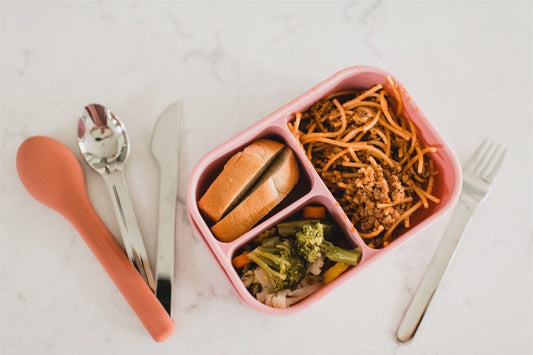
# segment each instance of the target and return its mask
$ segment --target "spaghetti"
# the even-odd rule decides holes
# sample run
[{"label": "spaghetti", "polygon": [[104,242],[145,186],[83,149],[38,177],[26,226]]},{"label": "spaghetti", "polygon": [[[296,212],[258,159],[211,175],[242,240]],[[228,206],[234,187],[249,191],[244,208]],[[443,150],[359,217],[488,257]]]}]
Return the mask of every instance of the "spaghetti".
[{"label": "spaghetti", "polygon": [[381,83],[367,90],[345,90],[333,93],[312,105],[306,112],[296,113],[294,123],[288,123],[290,130],[299,141],[313,165],[344,210],[361,236],[370,247],[377,248],[387,246],[398,234],[397,227],[403,224],[406,229],[410,226],[410,217],[420,208],[428,208],[431,203],[438,203],[439,199],[433,195],[434,177],[437,173],[429,153],[437,152],[435,147],[424,147],[411,120],[406,115],[398,86],[387,76],[389,91]]}]

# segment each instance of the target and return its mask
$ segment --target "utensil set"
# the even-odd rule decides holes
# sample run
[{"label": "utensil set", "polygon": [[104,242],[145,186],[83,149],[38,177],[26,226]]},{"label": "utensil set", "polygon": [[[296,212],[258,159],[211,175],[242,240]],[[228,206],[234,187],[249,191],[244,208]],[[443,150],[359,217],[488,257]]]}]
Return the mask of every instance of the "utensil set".
[{"label": "utensil set", "polygon": [[62,214],[77,230],[153,338],[157,341],[163,341],[175,331],[175,325],[171,318],[171,301],[174,264],[174,224],[177,198],[180,106],[176,104],[171,105],[160,118],[154,131],[152,151],[160,166],[159,237],[155,280],[153,275],[123,174],[123,167],[130,149],[125,126],[109,109],[97,104],[87,105],[78,123],[78,144],[82,155],[89,166],[103,177],[112,198],[115,213],[126,253],[121,248],[92,207],[86,189],[83,171],[75,155],[65,146],[53,138],[38,136],[32,137],[23,142],[17,153],[17,168],[21,181],[30,194],[40,202]]}]

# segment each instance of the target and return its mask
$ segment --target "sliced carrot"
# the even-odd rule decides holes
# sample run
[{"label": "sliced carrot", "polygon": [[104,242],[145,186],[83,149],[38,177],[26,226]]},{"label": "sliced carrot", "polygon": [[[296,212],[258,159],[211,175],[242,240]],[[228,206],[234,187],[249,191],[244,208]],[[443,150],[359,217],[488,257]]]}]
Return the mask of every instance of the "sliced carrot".
[{"label": "sliced carrot", "polygon": [[305,206],[303,210],[303,218],[308,218],[325,219],[326,217],[326,211],[325,207],[321,206]]},{"label": "sliced carrot", "polygon": [[329,283],[342,274],[349,266],[350,265],[346,264],[338,262],[326,271],[324,272],[322,281],[325,285]]},{"label": "sliced carrot", "polygon": [[234,258],[233,257],[232,264],[233,264],[235,268],[239,269],[251,262],[251,258],[250,260],[247,256],[248,252],[246,250],[245,252]]}]

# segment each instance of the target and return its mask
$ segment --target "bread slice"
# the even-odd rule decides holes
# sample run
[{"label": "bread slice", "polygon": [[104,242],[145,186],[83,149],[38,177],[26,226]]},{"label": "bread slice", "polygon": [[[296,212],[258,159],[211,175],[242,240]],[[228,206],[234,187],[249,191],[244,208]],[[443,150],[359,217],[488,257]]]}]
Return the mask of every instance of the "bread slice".
[{"label": "bread slice", "polygon": [[286,197],[296,184],[300,174],[297,161],[291,149],[286,146],[281,153],[265,172],[242,201],[228,214],[211,228],[213,233],[220,241],[227,242],[232,241],[249,230],[262,218]]},{"label": "bread slice", "polygon": [[243,197],[272,162],[281,152],[284,146],[283,144],[272,140],[264,139],[260,139],[253,142],[242,151],[237,153],[229,159],[222,171],[208,189],[199,201],[198,206],[203,215],[212,223],[220,220],[222,216],[231,210]]}]

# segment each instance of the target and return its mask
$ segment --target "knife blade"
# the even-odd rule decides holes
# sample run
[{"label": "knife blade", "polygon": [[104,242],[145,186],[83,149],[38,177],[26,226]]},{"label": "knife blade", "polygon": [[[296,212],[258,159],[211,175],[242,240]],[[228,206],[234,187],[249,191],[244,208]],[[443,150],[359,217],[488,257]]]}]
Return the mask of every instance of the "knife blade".
[{"label": "knife blade", "polygon": [[159,200],[158,233],[156,273],[156,289],[155,294],[169,315],[172,317],[171,307],[174,272],[174,248],[176,209],[178,190],[179,155],[181,130],[181,104],[177,102],[170,105],[159,118],[153,130],[151,146],[153,155],[159,165],[160,177]]}]

